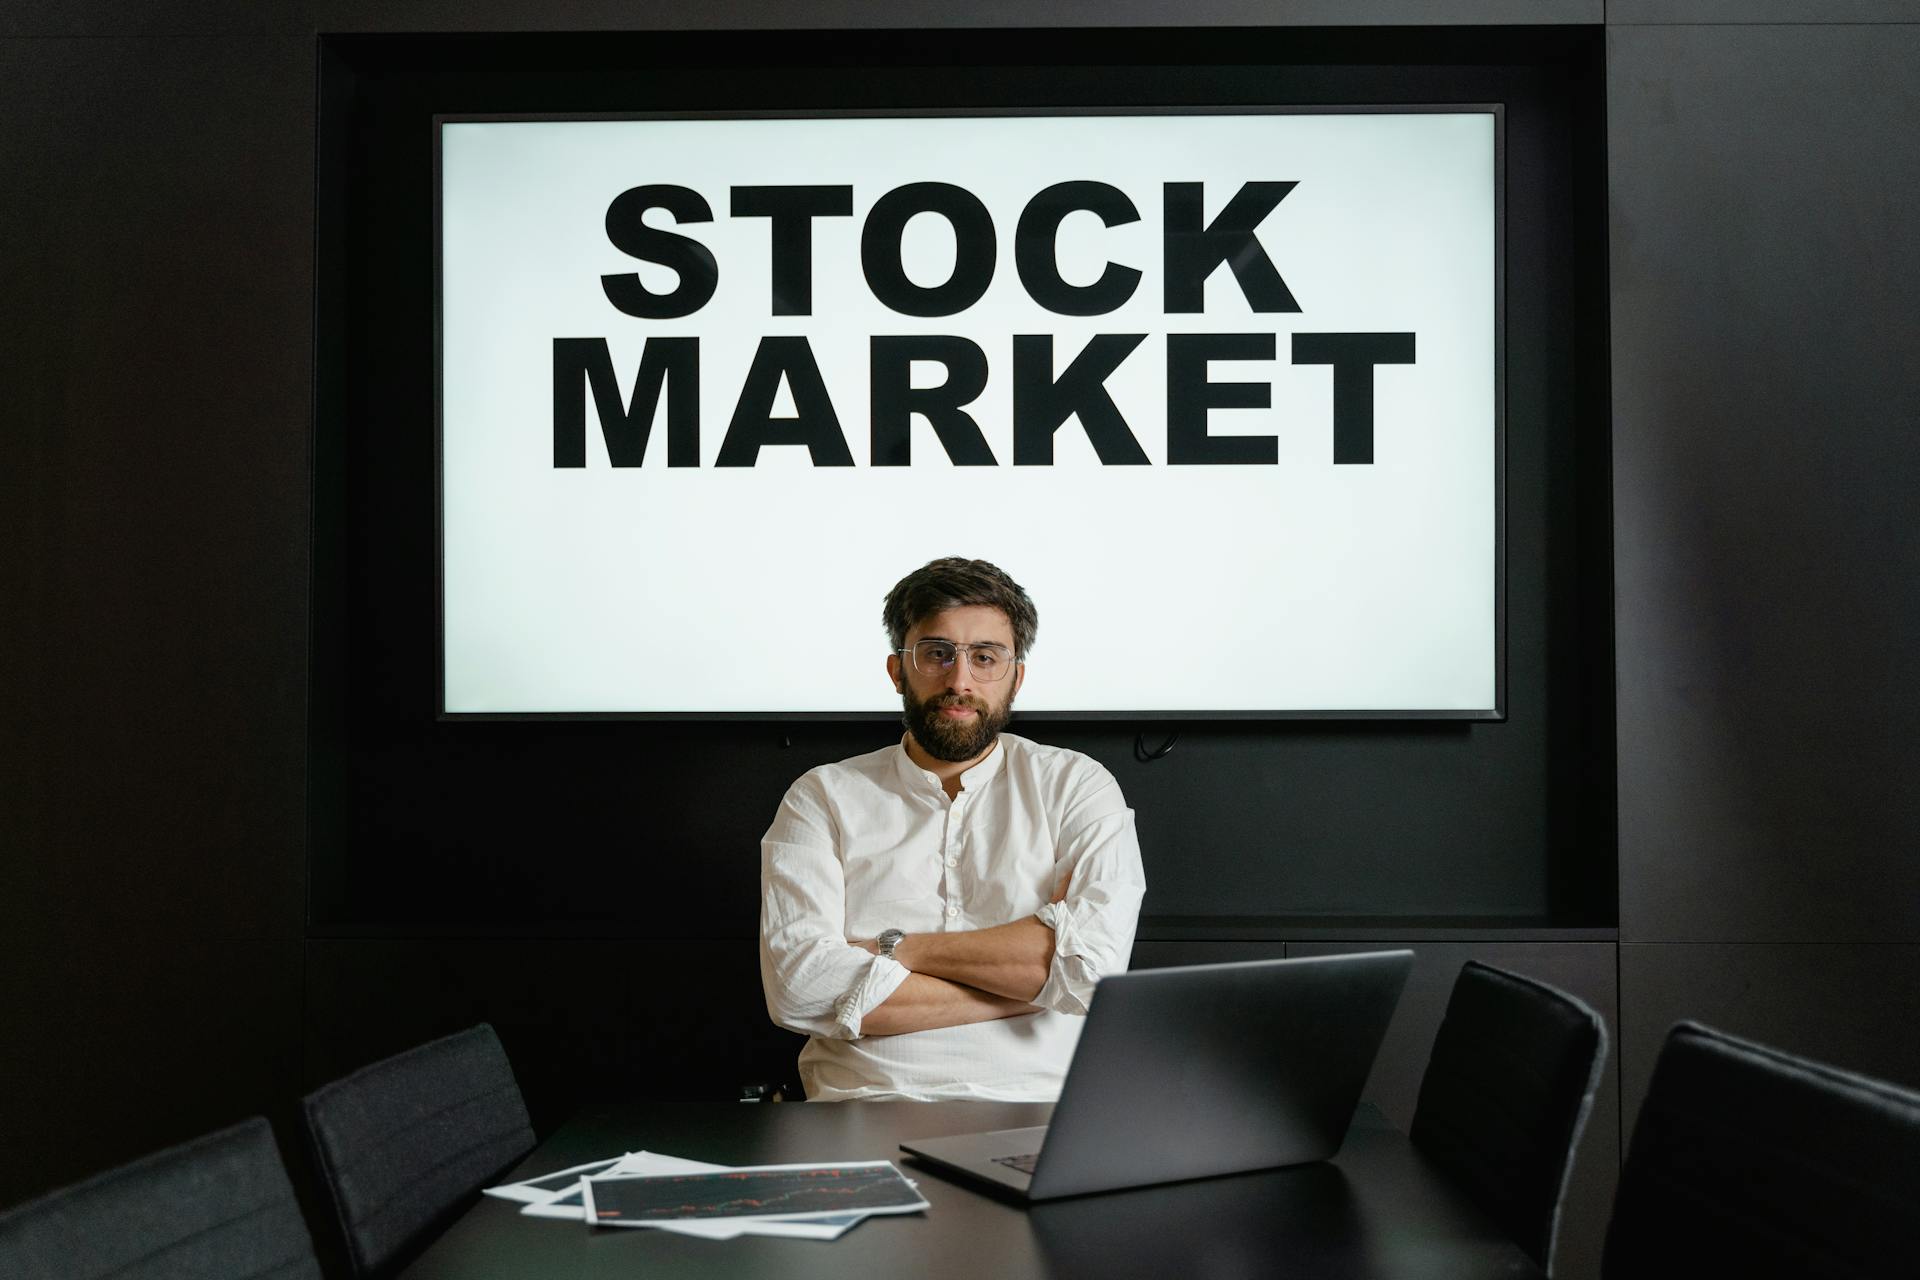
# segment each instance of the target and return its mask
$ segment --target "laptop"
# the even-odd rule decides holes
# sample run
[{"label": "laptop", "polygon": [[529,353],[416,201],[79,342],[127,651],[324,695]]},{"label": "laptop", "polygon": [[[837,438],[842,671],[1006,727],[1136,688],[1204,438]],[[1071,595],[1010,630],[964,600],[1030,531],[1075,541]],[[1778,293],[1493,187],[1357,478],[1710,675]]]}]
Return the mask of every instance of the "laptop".
[{"label": "laptop", "polygon": [[934,1169],[1029,1202],[1323,1160],[1338,1152],[1411,967],[1413,952],[1401,951],[1154,969],[1113,975],[1100,982],[1049,1125],[912,1141],[900,1147]]}]

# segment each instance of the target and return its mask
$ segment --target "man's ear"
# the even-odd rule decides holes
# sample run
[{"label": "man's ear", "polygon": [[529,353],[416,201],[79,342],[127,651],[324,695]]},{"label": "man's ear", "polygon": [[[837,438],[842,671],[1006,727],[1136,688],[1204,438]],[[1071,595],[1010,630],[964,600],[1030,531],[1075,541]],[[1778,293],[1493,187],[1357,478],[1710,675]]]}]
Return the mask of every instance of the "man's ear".
[{"label": "man's ear", "polygon": [[896,654],[890,654],[886,660],[886,664],[889,677],[894,687],[896,694],[903,692],[901,658]]},{"label": "man's ear", "polygon": [[1013,688],[1009,695],[1009,699],[1017,696],[1023,683],[1026,669],[1024,660],[1017,662]]}]

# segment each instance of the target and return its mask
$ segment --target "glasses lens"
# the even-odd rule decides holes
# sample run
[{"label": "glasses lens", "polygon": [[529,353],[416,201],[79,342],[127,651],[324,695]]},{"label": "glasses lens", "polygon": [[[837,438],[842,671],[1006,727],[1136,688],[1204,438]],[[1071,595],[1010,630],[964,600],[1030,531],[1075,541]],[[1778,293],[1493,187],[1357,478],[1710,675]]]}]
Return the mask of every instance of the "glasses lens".
[{"label": "glasses lens", "polygon": [[1000,679],[1013,664],[1011,651],[997,645],[959,646],[949,641],[924,640],[913,645],[912,654],[915,669],[925,675],[943,675],[949,672],[962,650],[966,653],[970,673],[975,679],[990,682]]},{"label": "glasses lens", "polygon": [[956,648],[952,643],[937,641],[922,641],[913,646],[913,658],[916,669],[923,674],[932,675],[942,674],[951,668],[956,658]]},{"label": "glasses lens", "polygon": [[1007,652],[996,646],[971,648],[968,652],[970,668],[975,678],[984,681],[994,681],[1000,679],[1011,664]]}]

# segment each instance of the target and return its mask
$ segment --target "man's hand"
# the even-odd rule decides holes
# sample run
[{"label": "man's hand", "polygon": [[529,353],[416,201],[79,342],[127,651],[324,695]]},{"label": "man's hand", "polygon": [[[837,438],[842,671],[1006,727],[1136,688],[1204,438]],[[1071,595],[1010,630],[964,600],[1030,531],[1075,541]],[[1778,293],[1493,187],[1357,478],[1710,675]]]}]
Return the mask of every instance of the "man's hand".
[{"label": "man's hand", "polygon": [[[893,958],[913,973],[928,975],[1026,1005],[1045,987],[1051,968],[1055,931],[1032,916],[1009,924],[979,930],[904,935],[895,945]],[[1072,869],[1064,872],[1048,902],[1056,904],[1067,899]],[[850,939],[848,944],[875,956],[879,951],[877,939]]]},{"label": "man's hand", "polygon": [[1039,1012],[1034,1006],[929,975],[912,973],[887,999],[864,1015],[860,1029],[863,1036],[883,1036],[1013,1017]]},{"label": "man's hand", "polygon": [[[931,975],[1024,1003],[1030,1003],[1045,985],[1050,972],[1055,932],[1032,916],[1021,921],[979,930],[904,935],[895,945],[893,958],[913,973]],[[877,953],[877,946],[859,943],[868,951]]]}]

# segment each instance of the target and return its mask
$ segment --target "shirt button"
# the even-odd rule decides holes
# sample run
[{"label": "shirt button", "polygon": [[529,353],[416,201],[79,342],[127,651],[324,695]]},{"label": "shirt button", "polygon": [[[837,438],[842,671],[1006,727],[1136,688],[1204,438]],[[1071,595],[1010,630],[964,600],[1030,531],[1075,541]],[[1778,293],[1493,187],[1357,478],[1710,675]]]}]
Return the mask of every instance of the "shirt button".
[{"label": "shirt button", "polygon": [[950,918],[956,918],[960,912],[958,906],[951,906],[947,908],[946,915]]},{"label": "shirt button", "polygon": [[957,867],[958,863],[957,857],[950,857],[946,859],[946,865],[951,868],[953,867]]}]

